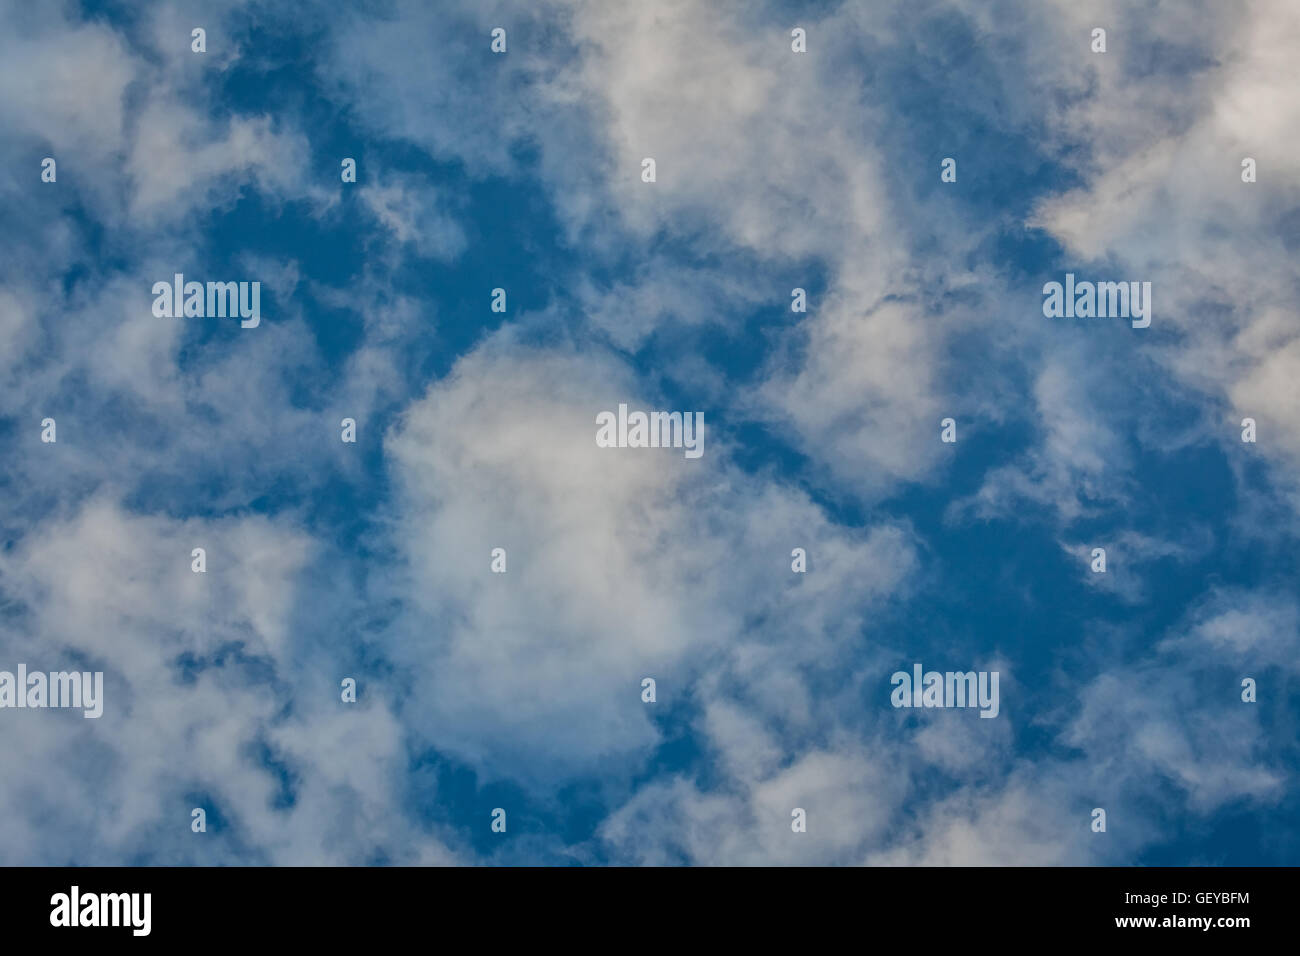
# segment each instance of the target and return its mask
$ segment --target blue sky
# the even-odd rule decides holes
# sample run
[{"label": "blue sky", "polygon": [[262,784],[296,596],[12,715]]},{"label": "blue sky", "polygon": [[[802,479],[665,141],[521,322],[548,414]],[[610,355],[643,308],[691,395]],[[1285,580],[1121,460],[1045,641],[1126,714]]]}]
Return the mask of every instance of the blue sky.
[{"label": "blue sky", "polygon": [[[26,4],[0,2],[0,488],[0,668],[103,670],[105,714],[0,709],[0,862],[29,864],[1286,864],[1296,862],[1300,615],[1297,581],[1300,331],[1295,311],[1300,105],[1288,72],[1300,17],[1284,0],[1233,5],[1100,2],[738,3]],[[706,452],[595,447],[595,414],[618,406],[703,412]],[[1042,286],[1065,276],[1152,283],[1152,321],[1044,318]],[[1001,713],[891,707],[891,673],[925,669],[1000,672]],[[154,316],[151,287],[179,271],[194,280],[261,282],[262,322]],[[1092,548],[1107,549],[1106,574],[1089,570]],[[791,312],[792,288],[807,289],[808,312]],[[494,547],[507,549],[508,572],[490,572]],[[808,573],[791,572],[794,547],[807,549]],[[1242,182],[1242,157],[1258,160],[1258,181]],[[339,440],[343,417],[356,419],[356,444]],[[357,702],[340,700],[342,678],[358,681]]]}]

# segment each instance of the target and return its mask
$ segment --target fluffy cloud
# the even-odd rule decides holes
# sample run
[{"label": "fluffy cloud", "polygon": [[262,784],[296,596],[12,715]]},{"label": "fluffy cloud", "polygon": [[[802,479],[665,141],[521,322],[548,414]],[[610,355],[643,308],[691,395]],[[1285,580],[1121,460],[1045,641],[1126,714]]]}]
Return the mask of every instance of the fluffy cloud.
[{"label": "fluffy cloud", "polygon": [[[1101,262],[1152,283],[1156,311],[1146,348],[1181,381],[1202,393],[1208,405],[1206,423],[1234,455],[1243,453],[1238,437],[1241,417],[1257,418],[1265,434],[1259,452],[1286,464],[1300,456],[1300,404],[1291,385],[1300,369],[1300,348],[1293,308],[1299,276],[1294,263],[1294,221],[1300,201],[1300,183],[1290,159],[1297,150],[1297,101],[1290,78],[1291,51],[1300,36],[1300,17],[1293,3],[1258,0],[1229,9],[1202,3],[1177,15],[1119,19],[1111,52],[1096,58],[1096,90],[1064,115],[1065,135],[1090,145],[1081,155],[1082,186],[1042,200],[1031,222],[1049,231],[1078,262]],[[1258,161],[1258,183],[1242,183],[1241,162],[1246,156]]]},{"label": "fluffy cloud", "polygon": [[[396,538],[404,560],[403,586],[417,614],[403,626],[399,659],[416,674],[409,718],[439,746],[495,775],[511,771],[541,778],[629,767],[658,741],[653,711],[639,700],[641,678],[656,677],[660,696],[684,703],[693,680],[738,642],[787,642],[800,631],[788,661],[845,652],[868,602],[888,596],[900,585],[914,560],[907,530],[890,524],[858,532],[833,525],[799,492],[752,479],[728,463],[725,442],[705,418],[704,456],[690,461],[675,449],[611,451],[594,444],[596,414],[626,401],[632,408],[661,408],[615,360],[564,350],[527,348],[504,332],[464,359],[411,410],[385,445],[401,490]],[[817,568],[806,583],[790,570],[792,548],[805,547]],[[507,573],[489,573],[490,551],[507,549]]]},{"label": "fluffy cloud", "polygon": [[[64,518],[48,520],[4,556],[0,570],[9,611],[0,641],[7,667],[23,661],[33,670],[104,670],[104,716],[94,720],[66,711],[6,711],[6,748],[12,760],[1,790],[10,863],[107,863],[136,858],[153,863],[216,863],[255,860],[285,864],[360,863],[383,851],[396,860],[426,861],[450,858],[434,838],[413,838],[398,799],[405,760],[400,724],[381,703],[348,709],[339,701],[338,675],[294,629],[298,584],[317,547],[293,528],[258,518],[177,521],[131,514],[107,497],[98,497]],[[195,835],[188,825],[193,806],[207,809],[210,832]],[[192,572],[190,550],[206,547],[207,573]],[[47,832],[39,821],[52,813],[61,825]]]}]

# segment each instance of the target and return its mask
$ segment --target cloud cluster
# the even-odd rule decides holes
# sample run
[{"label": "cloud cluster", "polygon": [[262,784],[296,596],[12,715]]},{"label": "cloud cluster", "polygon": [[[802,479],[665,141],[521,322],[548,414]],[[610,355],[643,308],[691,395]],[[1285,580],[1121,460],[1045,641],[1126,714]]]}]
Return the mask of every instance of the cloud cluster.
[{"label": "cloud cluster", "polygon": [[[1296,405],[1294,87],[1287,71],[1300,22],[1286,0],[1184,10],[1031,3],[835,6],[803,21],[810,52],[791,52],[789,10],[697,0],[648,5],[562,0],[534,5],[397,3],[381,12],[329,9],[284,109],[229,107],[279,67],[290,7],[166,4],[121,24],[44,7],[0,12],[0,391],[4,412],[0,649],[5,660],[106,671],[106,716],[5,712],[0,810],[9,862],[457,862],[475,859],[458,796],[413,792],[412,755],[432,752],[482,786],[507,784],[557,814],[567,787],[588,787],[599,809],[574,846],[548,834],[515,856],[643,863],[1024,864],[1134,861],[1175,821],[1282,804],[1295,771],[1276,735],[1285,705],[1241,703],[1240,678],[1291,674],[1300,633],[1284,576],[1234,566],[1163,599],[1155,568],[1201,569],[1295,528]],[[253,333],[152,317],[151,282],[211,268],[263,281],[274,316]],[[1042,319],[1038,290],[1058,266],[1154,283],[1153,326],[1069,328]],[[1003,674],[1002,716],[892,710],[887,675],[912,661],[959,656]],[[618,407],[683,408],[705,410],[705,456],[595,445],[596,414]],[[929,628],[964,560],[1031,572],[942,634]],[[1210,513],[1153,485],[1144,468],[1210,454],[1232,491]],[[464,291],[505,232],[555,265],[535,308],[508,275]],[[1002,632],[1051,600],[1125,615],[1049,635]],[[1045,550],[960,552],[952,542],[1008,525]],[[516,304],[503,316],[464,312],[500,282]],[[279,242],[229,237],[251,208]],[[1075,569],[1067,586],[1028,562],[1045,551]],[[1112,552],[1107,576],[1088,576],[1087,553],[1098,539]],[[214,821],[206,840],[191,839],[187,814],[204,804]],[[1104,837],[1087,829],[1095,805],[1123,823]],[[359,182],[339,192],[338,163],[359,156]],[[208,60],[187,53],[194,25],[209,30]],[[1259,448],[1240,444],[1236,421],[1259,419]],[[44,155],[58,157],[58,188],[37,181]],[[340,678],[361,677],[359,703],[340,701]],[[360,422],[356,448],[338,441],[344,415]],[[56,416],[60,441],[41,444],[36,423]],[[508,27],[509,53],[489,52],[493,26]],[[1094,25],[1109,29],[1108,53],[1087,49]],[[958,183],[938,182],[943,157],[958,158]],[[789,312],[794,286],[809,291],[808,313]],[[1258,160],[1259,182],[1240,181],[1241,157]],[[946,416],[958,419],[956,446],[938,440]],[[191,547],[206,548],[209,571],[190,571]],[[808,573],[791,571],[792,549],[807,550]],[[657,182],[640,181],[642,158],[656,159]]]}]

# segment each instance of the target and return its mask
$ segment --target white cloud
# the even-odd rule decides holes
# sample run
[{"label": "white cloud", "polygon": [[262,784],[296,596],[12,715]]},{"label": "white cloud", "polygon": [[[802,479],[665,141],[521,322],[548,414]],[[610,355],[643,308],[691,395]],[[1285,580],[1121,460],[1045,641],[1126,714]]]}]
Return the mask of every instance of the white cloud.
[{"label": "white cloud", "polygon": [[[406,759],[402,731],[376,685],[366,703],[348,709],[339,699],[337,666],[313,655],[312,641],[293,631],[300,579],[317,546],[285,523],[258,518],[178,521],[133,515],[102,495],[66,517],[47,520],[0,561],[5,597],[21,607],[0,632],[0,653],[8,670],[25,661],[32,669],[105,671],[104,712],[98,720],[56,710],[6,711],[6,748],[12,759],[0,799],[9,862],[119,862],[143,851],[166,863],[265,861],[284,864],[361,863],[381,849],[397,860],[450,859],[437,840],[413,834],[398,796]],[[259,755],[263,745],[290,774],[294,805],[276,808],[280,784]],[[199,794],[208,794],[209,834],[191,833],[190,812]],[[198,545],[207,548],[207,573],[192,572],[190,551]],[[60,820],[53,830],[41,821]]]},{"label": "white cloud", "polygon": [[[1097,67],[1098,87],[1088,99],[1063,112],[1064,134],[1089,144],[1082,187],[1043,199],[1034,218],[1080,260],[1118,262],[1131,277],[1153,282],[1154,315],[1146,347],[1173,375],[1202,392],[1212,411],[1208,419],[1231,456],[1250,449],[1237,441],[1241,417],[1255,417],[1266,435],[1258,451],[1289,467],[1277,474],[1286,483],[1300,452],[1300,401],[1292,384],[1300,370],[1300,330],[1292,319],[1298,278],[1288,223],[1300,206],[1300,181],[1291,158],[1300,147],[1300,101],[1292,81],[1292,52],[1300,36],[1300,11],[1288,0],[1256,0],[1229,8],[1211,4],[1143,19],[1139,41],[1120,32],[1109,63]],[[1156,43],[1183,54],[1190,65],[1131,80]],[[1240,162],[1247,156],[1258,160],[1258,183],[1242,183]]]},{"label": "white cloud", "polygon": [[[594,442],[596,413],[627,401],[632,407],[659,407],[618,364],[594,355],[525,348],[503,332],[470,355],[408,412],[401,428],[386,442],[400,488],[397,540],[406,563],[402,587],[418,614],[401,625],[403,645],[396,652],[418,686],[408,718],[437,744],[490,773],[546,777],[624,768],[647,755],[659,736],[639,695],[641,677],[656,677],[662,695],[680,695],[709,662],[767,618],[759,632],[786,646],[793,628],[802,629],[790,659],[841,652],[857,632],[864,606],[899,588],[913,561],[907,532],[886,524],[867,532],[836,528],[798,493],[756,480],[734,469],[706,417],[704,457],[693,462],[674,449],[600,449]],[[816,570],[804,579],[790,570],[790,551],[806,547]],[[501,576],[488,571],[493,547],[507,549],[509,570]]]}]

